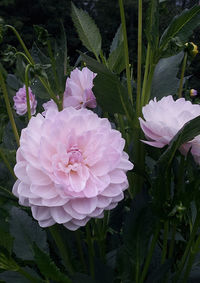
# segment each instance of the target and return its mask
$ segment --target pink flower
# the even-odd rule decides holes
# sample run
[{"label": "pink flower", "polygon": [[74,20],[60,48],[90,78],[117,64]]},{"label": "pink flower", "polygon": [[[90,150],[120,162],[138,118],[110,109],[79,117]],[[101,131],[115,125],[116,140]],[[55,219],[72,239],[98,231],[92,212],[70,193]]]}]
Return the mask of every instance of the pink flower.
[{"label": "pink flower", "polygon": [[[156,98],[150,101],[147,105],[143,107],[142,111],[144,119],[139,118],[141,127],[148,141],[142,141],[145,143],[152,146],[156,147],[161,148],[170,143],[170,142],[176,134],[183,126],[187,122],[200,115],[200,106],[196,104],[192,104],[190,101],[187,101],[183,98],[177,99],[175,102],[172,96],[168,96],[163,98],[157,102]],[[182,145],[180,149],[181,153],[185,155],[192,146],[191,151],[193,155],[196,162],[200,164],[200,152],[199,147],[197,150],[197,143],[200,147],[200,135],[191,141]]]},{"label": "pink flower", "polygon": [[93,85],[93,80],[96,76],[96,74],[91,71],[86,67],[84,67],[81,71],[77,68],[71,72],[70,77],[71,78],[67,78],[66,85],[66,89],[64,94],[63,107],[64,108],[71,106],[77,109],[88,107],[91,108],[95,108],[96,106],[96,99],[92,91]]},{"label": "pink flower", "polygon": [[133,164],[128,160],[128,156],[123,150],[125,142],[120,133],[116,130],[112,129],[108,120],[100,118],[90,110],[84,109],[77,110],[71,107],[69,107],[59,112],[51,108],[47,112],[45,118],[40,114],[31,118],[27,128],[23,129],[20,140],[20,146],[17,152],[17,163],[14,169],[16,175],[18,179],[13,188],[13,194],[19,198],[19,204],[26,206],[30,206],[32,211],[33,217],[38,221],[40,226],[47,227],[57,223],[62,224],[70,230],[75,230],[87,223],[91,217],[99,218],[103,217],[104,210],[109,210],[115,207],[119,201],[123,199],[123,191],[128,188],[128,183],[126,175],[127,170],[132,170]]},{"label": "pink flower", "polygon": [[[20,115],[24,115],[27,111],[27,106],[26,93],[26,89],[24,85],[22,89],[21,87],[17,92],[15,96],[13,97],[14,103],[14,109],[15,109],[17,114]],[[37,101],[35,98],[35,96],[32,92],[30,88],[28,88],[29,93],[30,105],[31,111],[31,115],[34,115],[36,111]]]},{"label": "pink flower", "polygon": [[53,101],[55,100],[52,100],[52,99],[48,101],[42,105],[45,111],[42,112],[42,115],[45,116],[46,116],[46,114],[47,110],[51,108],[51,109],[58,110],[57,104]]}]

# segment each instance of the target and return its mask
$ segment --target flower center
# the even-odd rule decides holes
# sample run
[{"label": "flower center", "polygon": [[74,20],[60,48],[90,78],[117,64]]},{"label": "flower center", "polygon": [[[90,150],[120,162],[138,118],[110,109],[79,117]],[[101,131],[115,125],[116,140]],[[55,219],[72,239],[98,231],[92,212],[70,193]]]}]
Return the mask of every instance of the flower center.
[{"label": "flower center", "polygon": [[74,165],[76,163],[82,163],[83,159],[81,151],[76,147],[72,147],[68,152],[69,160],[67,166],[70,165]]}]

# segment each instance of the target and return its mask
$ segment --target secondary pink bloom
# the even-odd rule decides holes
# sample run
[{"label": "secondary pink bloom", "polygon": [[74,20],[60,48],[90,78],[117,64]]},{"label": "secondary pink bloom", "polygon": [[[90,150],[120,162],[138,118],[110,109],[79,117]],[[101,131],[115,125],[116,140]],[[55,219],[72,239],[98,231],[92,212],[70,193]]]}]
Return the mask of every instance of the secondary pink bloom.
[{"label": "secondary pink bloom", "polygon": [[45,116],[48,109],[53,108],[51,109],[58,110],[57,105],[54,101],[54,99],[53,101],[52,99],[48,101],[42,105],[45,111],[42,112],[42,115]]},{"label": "secondary pink bloom", "polygon": [[96,99],[92,91],[93,85],[93,80],[96,76],[96,74],[91,71],[86,67],[84,67],[81,71],[77,68],[71,72],[70,76],[71,77],[67,78],[66,85],[66,89],[64,94],[63,107],[64,108],[71,106],[77,109],[88,107],[91,108],[95,108],[96,106]]},{"label": "secondary pink bloom", "polygon": [[32,211],[33,217],[38,221],[40,226],[47,227],[57,223],[62,224],[70,230],[75,230],[87,223],[91,217],[99,218],[103,217],[104,210],[109,210],[115,207],[120,200],[124,197],[123,191],[128,188],[128,183],[126,175],[127,170],[131,170],[134,166],[128,159],[128,155],[123,151],[125,143],[119,131],[112,129],[108,120],[100,118],[90,110],[84,109],[77,110],[71,107],[69,107],[59,112],[51,107],[47,112],[45,118],[40,114],[31,118],[27,128],[23,129],[20,140],[20,146],[17,152],[17,163],[14,169],[16,175],[18,179],[13,188],[13,194],[19,198],[19,204],[26,206],[30,206]]},{"label": "secondary pink bloom", "polygon": [[[139,118],[141,127],[148,141],[142,141],[145,143],[152,146],[156,147],[161,148],[170,143],[170,142],[176,134],[183,126],[187,122],[200,115],[200,105],[194,104],[189,101],[187,101],[183,98],[177,99],[175,102],[172,96],[167,96],[158,101],[155,99],[150,101],[147,105],[143,107],[142,111],[144,119]],[[200,164],[200,136],[197,136],[191,141],[182,145],[180,149],[181,153],[185,155],[191,146],[191,152],[193,155],[196,162]],[[199,148],[197,150],[197,143]]]},{"label": "secondary pink bloom", "polygon": [[[24,85],[22,89],[21,87],[17,92],[15,96],[13,97],[14,103],[14,109],[15,109],[17,114],[20,115],[24,115],[27,111],[27,106],[26,93],[26,89]],[[29,93],[30,105],[31,111],[31,115],[34,115],[36,111],[37,101],[35,98],[35,96],[32,92],[30,88],[28,88]]]}]

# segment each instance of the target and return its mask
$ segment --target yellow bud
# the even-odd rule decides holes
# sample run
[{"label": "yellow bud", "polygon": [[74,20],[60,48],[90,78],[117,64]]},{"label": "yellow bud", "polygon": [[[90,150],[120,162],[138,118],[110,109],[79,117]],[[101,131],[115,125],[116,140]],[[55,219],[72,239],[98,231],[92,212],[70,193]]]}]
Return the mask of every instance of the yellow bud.
[{"label": "yellow bud", "polygon": [[83,65],[86,66],[86,62],[84,62]]},{"label": "yellow bud", "polygon": [[194,57],[198,54],[198,46],[193,43],[194,42],[190,42],[185,44],[186,49],[191,56]]}]

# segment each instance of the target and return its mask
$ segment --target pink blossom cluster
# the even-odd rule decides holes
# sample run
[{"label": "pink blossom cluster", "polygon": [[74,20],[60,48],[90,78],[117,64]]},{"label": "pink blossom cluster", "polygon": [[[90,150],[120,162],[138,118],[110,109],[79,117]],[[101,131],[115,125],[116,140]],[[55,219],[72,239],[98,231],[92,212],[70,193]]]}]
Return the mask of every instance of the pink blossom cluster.
[{"label": "pink blossom cluster", "polygon": [[40,226],[47,227],[57,223],[62,224],[70,230],[75,230],[87,223],[91,217],[99,218],[103,217],[104,210],[109,210],[115,207],[124,197],[124,192],[128,187],[128,183],[126,172],[132,169],[133,165],[128,159],[128,155],[123,151],[125,142],[120,133],[116,130],[112,129],[108,120],[100,118],[92,111],[82,108],[78,110],[72,107],[68,107],[60,112],[50,107],[47,111],[45,117],[38,113],[36,117],[32,117],[27,127],[21,131],[20,146],[17,152],[17,163],[14,169],[16,175],[18,179],[13,188],[13,194],[19,198],[19,204],[31,207],[33,217],[38,221]]},{"label": "pink blossom cluster", "polygon": [[[178,99],[175,101],[172,96],[167,96],[158,101],[155,99],[150,101],[147,105],[143,107],[142,111],[144,119],[139,118],[141,127],[148,141],[142,141],[145,143],[152,146],[156,147],[161,148],[170,143],[170,142],[179,130],[183,127],[185,123],[200,115],[200,105],[193,104],[189,101],[187,101],[183,98]],[[191,147],[191,152],[196,162],[200,165],[200,153],[199,149],[200,145],[200,136],[196,136],[193,140],[186,143],[181,146],[180,150],[182,154],[186,155]]]},{"label": "pink blossom cluster", "polygon": [[[18,90],[16,94],[13,98],[14,102],[14,109],[15,109],[17,114],[20,115],[24,115],[27,111],[27,104],[26,93],[26,89],[24,85],[23,87]],[[30,88],[28,88],[30,104],[31,111],[31,115],[34,115],[36,111],[37,101],[34,94],[32,92]]]}]

